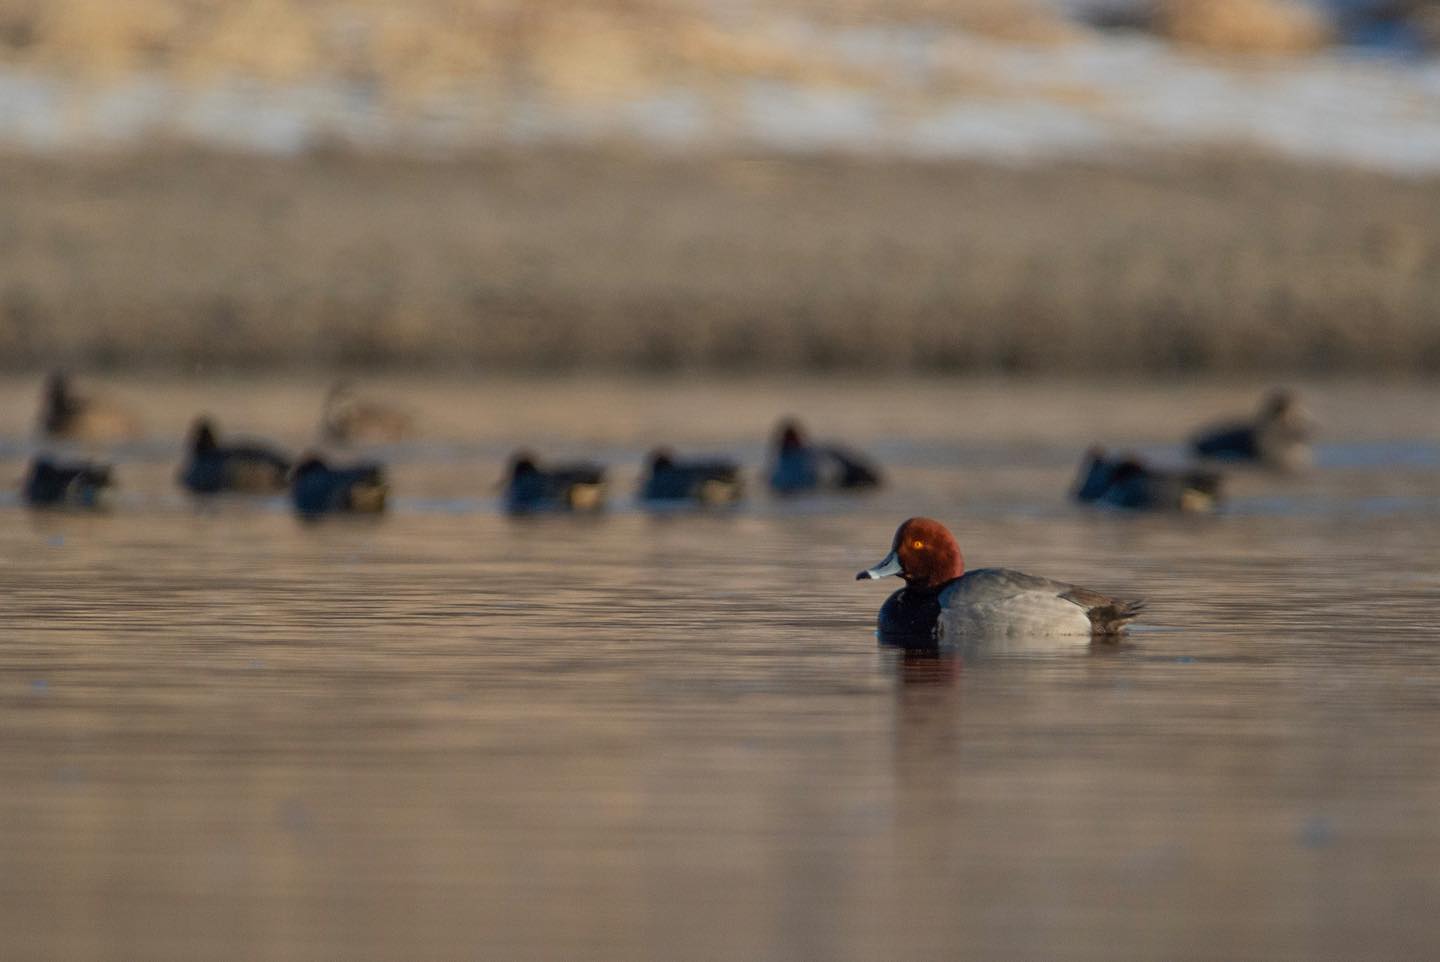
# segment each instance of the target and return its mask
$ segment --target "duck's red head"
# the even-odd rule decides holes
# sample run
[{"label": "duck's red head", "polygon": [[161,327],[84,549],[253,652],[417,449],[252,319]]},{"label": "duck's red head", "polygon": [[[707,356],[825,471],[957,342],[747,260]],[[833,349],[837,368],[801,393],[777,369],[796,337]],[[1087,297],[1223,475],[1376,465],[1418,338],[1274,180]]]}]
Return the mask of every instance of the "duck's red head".
[{"label": "duck's red head", "polygon": [[901,576],[909,586],[927,589],[935,589],[964,574],[964,562],[959,546],[954,537],[944,525],[932,519],[917,517],[907,520],[899,527],[893,540],[891,553],[877,565],[857,574],[857,580],[878,579],[892,574]]}]

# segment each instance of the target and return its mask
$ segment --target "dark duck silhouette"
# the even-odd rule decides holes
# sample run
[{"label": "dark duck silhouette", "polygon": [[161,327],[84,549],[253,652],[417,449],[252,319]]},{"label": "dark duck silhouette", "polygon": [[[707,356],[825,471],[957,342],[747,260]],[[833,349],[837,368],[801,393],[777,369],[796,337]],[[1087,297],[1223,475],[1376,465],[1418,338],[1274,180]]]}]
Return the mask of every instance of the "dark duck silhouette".
[{"label": "dark duck silhouette", "polygon": [[778,495],[791,495],[827,491],[862,491],[876,488],[882,483],[881,474],[876,466],[861,455],[836,444],[811,444],[797,421],[785,420],[777,427],[769,476],[770,488]]},{"label": "dark duck silhouette", "polygon": [[107,399],[79,394],[73,388],[68,377],[62,371],[54,371],[48,376],[42,395],[39,427],[42,435],[51,439],[98,442],[133,439],[141,433],[139,420],[128,408]]},{"label": "dark duck silhouette", "polygon": [[521,451],[513,457],[504,490],[505,509],[514,514],[559,511],[585,512],[598,510],[603,507],[605,498],[605,469],[601,466],[588,463],[565,464],[543,467],[531,453]]},{"label": "dark duck silhouette", "polygon": [[226,492],[269,494],[284,491],[289,478],[290,460],[284,454],[269,446],[255,441],[221,444],[213,424],[208,418],[199,418],[191,428],[189,460],[182,467],[179,478],[184,487],[197,494],[216,494]]},{"label": "dark duck silhouette", "polygon": [[657,504],[689,503],[712,507],[736,504],[743,495],[743,484],[739,466],[735,462],[721,459],[681,461],[668,448],[660,448],[651,453],[647,461],[646,474],[642,477],[639,495],[642,501]]},{"label": "dark duck silhouette", "polygon": [[1082,503],[1099,504],[1140,511],[1178,511],[1200,513],[1214,510],[1222,500],[1223,477],[1216,472],[1199,469],[1167,469],[1150,466],[1134,455],[1111,459],[1102,448],[1093,447],[1086,452],[1073,497]]},{"label": "dark duck silhouette", "polygon": [[376,514],[385,510],[389,489],[384,466],[371,462],[331,468],[319,456],[309,455],[296,466],[291,480],[290,491],[292,503],[297,513],[308,519],[334,513],[357,513]]},{"label": "dark duck silhouette", "polygon": [[1264,397],[1253,419],[1215,425],[1198,432],[1191,441],[1194,452],[1204,458],[1255,464],[1280,470],[1300,470],[1312,462],[1311,441],[1314,429],[1313,418],[1301,405],[1296,395],[1289,390],[1274,390]]},{"label": "dark duck silhouette", "polygon": [[113,485],[111,467],[92,462],[59,462],[40,455],[32,461],[22,487],[22,494],[26,503],[32,507],[93,509],[103,506],[103,496]]}]

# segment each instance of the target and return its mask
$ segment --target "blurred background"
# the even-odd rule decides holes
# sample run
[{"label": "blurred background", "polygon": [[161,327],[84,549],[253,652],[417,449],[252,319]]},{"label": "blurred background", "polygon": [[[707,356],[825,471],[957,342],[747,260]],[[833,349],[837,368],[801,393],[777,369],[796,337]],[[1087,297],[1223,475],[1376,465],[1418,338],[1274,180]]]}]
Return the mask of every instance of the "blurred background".
[{"label": "blurred background", "polygon": [[[0,0],[0,891],[0,957],[11,960],[790,959],[1423,959],[1440,957],[1440,644],[1440,1],[1343,0]],[[972,566],[1004,565],[1150,603],[1129,644],[991,653],[877,648],[875,614],[895,584],[854,581],[916,513],[950,524]],[[1224,506],[1072,503],[1079,479],[1137,467],[1082,453],[1092,443],[1187,472],[1194,431],[1261,463],[1303,407],[1306,472],[1226,465]],[[315,448],[392,480],[388,516],[297,523],[278,467]],[[611,482],[610,510],[593,517],[509,518],[521,447]],[[749,487],[733,510],[642,507],[657,445],[727,464]],[[875,462],[879,491],[775,497],[784,414],[815,431],[806,463]],[[82,455],[68,477],[116,476],[111,510],[36,511],[40,458]],[[263,494],[211,494],[228,460],[270,466]]]},{"label": "blurred background", "polygon": [[[747,959],[1396,959],[1440,958],[1440,644],[1440,0],[0,0],[0,940],[3,962],[234,959]],[[973,566],[1010,566],[1150,604],[1127,644],[993,652],[877,648],[876,613],[895,583],[855,583],[913,514],[944,518]],[[1191,515],[1185,494],[1076,505],[1077,483],[1159,464],[1161,494],[1220,480],[1187,481],[1195,431],[1232,454],[1220,509]],[[513,517],[521,447],[587,481],[609,468],[610,509],[594,517]],[[880,491],[775,497],[781,415],[815,430],[804,464],[877,464]],[[737,507],[688,511],[637,503],[661,468],[656,445],[723,463]],[[302,485],[328,476],[312,448],[380,492],[390,477],[388,517],[297,521]],[[208,494],[258,460],[261,494]],[[105,512],[83,488],[112,469],[117,489]],[[45,458],[105,458],[61,470]]]},{"label": "blurred background", "polygon": [[1440,3],[1418,0],[618,0],[126,0],[0,0],[0,365],[22,372],[57,363],[80,369],[470,368],[515,371],[809,371],[1418,373],[1440,366]]}]

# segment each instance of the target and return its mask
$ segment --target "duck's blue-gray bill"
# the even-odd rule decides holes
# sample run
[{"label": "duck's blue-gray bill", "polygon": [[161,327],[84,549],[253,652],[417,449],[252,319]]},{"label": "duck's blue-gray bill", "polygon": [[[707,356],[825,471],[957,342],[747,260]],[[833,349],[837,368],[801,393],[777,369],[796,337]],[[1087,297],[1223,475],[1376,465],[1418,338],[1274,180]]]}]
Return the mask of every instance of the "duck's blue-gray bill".
[{"label": "duck's blue-gray bill", "polygon": [[896,552],[892,551],[886,558],[876,565],[857,574],[856,580],[879,579],[888,576],[901,574],[902,570],[901,563]]}]

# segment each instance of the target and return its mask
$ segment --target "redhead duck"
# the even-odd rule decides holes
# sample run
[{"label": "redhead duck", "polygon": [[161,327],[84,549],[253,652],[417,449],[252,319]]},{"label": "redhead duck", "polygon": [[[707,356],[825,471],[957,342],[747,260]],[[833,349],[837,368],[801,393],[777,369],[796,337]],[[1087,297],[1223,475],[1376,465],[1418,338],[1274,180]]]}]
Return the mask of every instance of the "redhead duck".
[{"label": "redhead duck", "polygon": [[892,594],[880,610],[878,625],[881,640],[901,644],[958,644],[971,640],[1029,636],[1074,638],[1083,641],[1118,638],[1143,607],[1143,602],[1119,600],[1085,588],[1008,569],[988,568],[966,572],[959,546],[950,531],[937,520],[917,517],[902,522],[893,539],[891,551],[880,563],[857,574],[857,581],[900,575],[906,586]]},{"label": "redhead duck", "polygon": [[40,423],[40,431],[44,436],[55,439],[98,442],[134,439],[140,435],[140,421],[129,409],[103,398],[80,395],[73,390],[66,375],[60,371],[54,371],[48,376],[42,396]]},{"label": "redhead duck", "polygon": [[61,463],[40,455],[33,461],[23,485],[23,498],[29,506],[49,508],[63,507],[92,509],[101,506],[103,494],[112,486],[111,470],[108,466],[90,462]]},{"label": "redhead duck", "polygon": [[743,489],[739,465],[729,460],[708,460],[686,461],[677,460],[671,450],[662,448],[652,452],[648,459],[646,473],[642,479],[639,496],[642,501],[657,503],[694,503],[706,506],[733,505],[741,499]]},{"label": "redhead duck", "polygon": [[779,495],[791,495],[821,491],[855,491],[877,488],[882,482],[878,469],[864,457],[838,445],[809,443],[802,428],[796,420],[785,420],[780,423],[775,433],[774,452],[769,478],[771,489]]},{"label": "redhead duck", "polygon": [[1102,448],[1093,447],[1087,451],[1073,496],[1082,503],[1101,504],[1133,510],[1167,510],[1199,513],[1213,510],[1219,504],[1223,479],[1218,473],[1200,470],[1168,470],[1151,466],[1133,455],[1110,460]]},{"label": "redhead duck", "polygon": [[512,459],[504,494],[506,509],[514,515],[550,511],[595,511],[603,507],[605,495],[605,471],[603,467],[589,463],[566,464],[542,468],[535,457],[527,452],[519,452]]},{"label": "redhead duck", "polygon": [[331,467],[318,457],[310,454],[296,466],[290,486],[291,499],[297,513],[306,518],[313,518],[330,513],[381,513],[385,508],[389,489],[383,466],[377,463],[365,463],[342,467]]},{"label": "redhead duck", "polygon": [[1238,462],[1247,462],[1281,470],[1297,470],[1308,466],[1312,460],[1310,442],[1314,427],[1313,418],[1301,405],[1293,392],[1286,390],[1274,390],[1263,399],[1253,419],[1217,425],[1201,431],[1190,441],[1194,451],[1201,457]]},{"label": "redhead duck", "polygon": [[335,384],[326,396],[322,413],[321,434],[325,441],[336,444],[384,443],[404,440],[414,435],[414,417],[406,411],[374,400],[358,397],[349,383],[342,381]]},{"label": "redhead duck", "polygon": [[182,467],[179,478],[184,487],[197,494],[214,494],[224,492],[257,493],[276,493],[285,490],[290,467],[290,460],[278,451],[257,442],[243,442],[221,446],[212,421],[201,417],[193,425],[189,441],[190,454],[188,462]]}]

